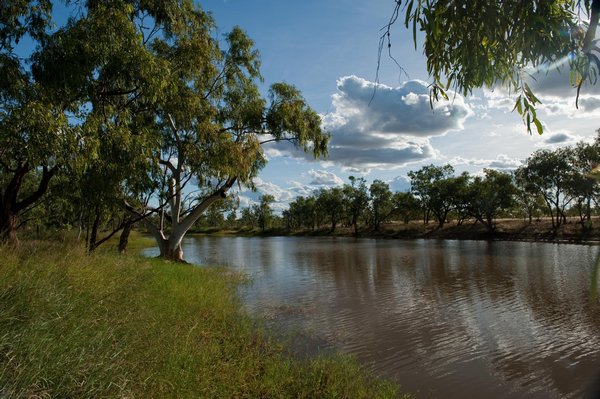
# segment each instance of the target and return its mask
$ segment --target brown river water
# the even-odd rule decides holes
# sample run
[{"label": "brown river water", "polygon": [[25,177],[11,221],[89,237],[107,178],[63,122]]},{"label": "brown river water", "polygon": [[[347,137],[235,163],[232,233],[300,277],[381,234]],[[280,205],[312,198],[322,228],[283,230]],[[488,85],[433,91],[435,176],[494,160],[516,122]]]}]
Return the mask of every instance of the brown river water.
[{"label": "brown river water", "polygon": [[590,292],[593,267],[600,247],[541,243],[436,240],[407,241],[334,238],[278,237],[266,238],[216,237],[186,238],[184,252],[187,260],[200,264],[220,264],[245,273],[252,278],[252,283],[242,288],[241,296],[251,313],[266,319],[272,328],[295,336],[300,352],[311,353],[337,351],[351,354],[379,375],[393,379],[420,398],[580,398],[596,380],[600,383],[600,301]]}]

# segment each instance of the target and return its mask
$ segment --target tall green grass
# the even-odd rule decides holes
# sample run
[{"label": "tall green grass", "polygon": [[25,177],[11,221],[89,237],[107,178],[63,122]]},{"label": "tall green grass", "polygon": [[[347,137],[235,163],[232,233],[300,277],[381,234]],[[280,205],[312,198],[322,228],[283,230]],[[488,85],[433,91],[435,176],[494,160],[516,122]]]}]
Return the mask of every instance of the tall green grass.
[{"label": "tall green grass", "polygon": [[17,250],[0,246],[0,398],[27,397],[130,398],[368,398],[400,396],[395,384],[377,379],[346,357],[324,358],[302,361],[284,355],[281,345],[273,341],[242,311],[234,293],[242,278],[217,268],[209,269],[132,256],[122,256],[105,253],[86,255],[82,249],[59,243],[25,243]]}]

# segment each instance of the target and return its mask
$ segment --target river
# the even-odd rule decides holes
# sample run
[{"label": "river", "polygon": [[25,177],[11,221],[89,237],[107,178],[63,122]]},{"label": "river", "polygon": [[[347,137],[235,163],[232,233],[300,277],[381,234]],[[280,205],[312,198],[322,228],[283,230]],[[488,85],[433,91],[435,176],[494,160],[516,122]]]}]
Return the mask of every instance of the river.
[{"label": "river", "polygon": [[253,282],[242,289],[241,296],[251,313],[268,321],[274,329],[294,334],[303,353],[338,351],[352,354],[378,374],[396,380],[407,391],[416,393],[419,398],[579,398],[595,379],[600,381],[600,302],[590,294],[591,278],[598,247],[540,243],[433,240],[385,240],[312,237],[245,238],[239,237],[192,237],[184,241],[184,252],[187,260],[202,265],[223,265],[251,276]]}]

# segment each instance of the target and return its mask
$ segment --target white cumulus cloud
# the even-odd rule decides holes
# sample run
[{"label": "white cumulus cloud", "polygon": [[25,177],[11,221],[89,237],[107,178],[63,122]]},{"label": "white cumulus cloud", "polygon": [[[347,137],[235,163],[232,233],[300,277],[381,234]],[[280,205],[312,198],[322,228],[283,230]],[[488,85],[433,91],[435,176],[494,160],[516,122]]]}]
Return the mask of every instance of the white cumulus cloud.
[{"label": "white cumulus cloud", "polygon": [[[371,168],[388,169],[400,167],[407,164],[437,157],[438,153],[430,143],[430,138],[443,135],[450,131],[462,130],[465,120],[474,113],[462,96],[451,94],[450,100],[434,101],[432,109],[429,96],[430,90],[428,84],[419,80],[408,81],[397,87],[391,87],[371,82],[355,76],[346,76],[338,80],[338,92],[332,96],[333,112],[323,116],[323,127],[331,133],[327,162],[348,170],[359,171],[366,174]],[[265,153],[272,157],[285,155],[297,157],[312,158],[309,154],[304,154],[288,143],[271,143],[265,146]]]},{"label": "white cumulus cloud", "polygon": [[392,168],[433,157],[437,154],[429,142],[430,137],[442,135],[451,130],[462,130],[464,121],[473,113],[461,96],[456,95],[449,101],[433,102],[433,109],[430,104],[429,87],[425,82],[418,80],[408,81],[398,87],[379,85],[355,76],[348,76],[338,79],[338,92],[332,96],[334,111],[324,117],[324,127],[332,133],[328,159],[342,166],[362,169],[367,168]]},{"label": "white cumulus cloud", "polygon": [[461,157],[456,157],[452,159],[449,163],[455,166],[462,165],[474,166],[478,167],[501,170],[512,170],[517,168],[522,165],[522,161],[512,158],[505,154],[498,154],[495,159],[469,159]]},{"label": "white cumulus cloud", "polygon": [[317,170],[311,169],[308,173],[312,179],[310,183],[311,185],[330,186],[337,186],[343,184],[343,180],[334,173],[322,170]]},{"label": "white cumulus cloud", "polygon": [[258,177],[253,181],[259,195],[264,194],[268,194],[273,196],[276,202],[286,202],[290,200],[295,196],[292,191],[284,189],[277,185],[273,183],[265,181]]},{"label": "white cumulus cloud", "polygon": [[398,176],[388,183],[392,192],[406,192],[410,191],[411,186],[409,178],[406,176]]}]

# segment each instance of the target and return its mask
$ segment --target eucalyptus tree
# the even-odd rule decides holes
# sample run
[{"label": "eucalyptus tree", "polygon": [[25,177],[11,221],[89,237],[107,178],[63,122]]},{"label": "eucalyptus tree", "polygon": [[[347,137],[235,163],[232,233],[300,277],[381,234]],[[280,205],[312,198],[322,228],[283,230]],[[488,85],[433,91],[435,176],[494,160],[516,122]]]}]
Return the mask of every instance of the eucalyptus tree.
[{"label": "eucalyptus tree", "polygon": [[[81,192],[81,212],[92,227],[87,246],[92,250],[122,228],[121,247],[125,245],[132,224],[141,217],[125,213],[124,201],[141,206],[140,198],[156,187],[153,176],[159,175],[155,155],[160,152],[160,140],[154,111],[167,83],[164,78],[165,62],[155,55],[152,38],[160,29],[149,30],[144,20],[149,19],[166,30],[185,12],[185,7],[172,0],[154,4],[125,1],[90,1],[83,5],[76,2],[66,2],[79,13],[49,35],[41,50],[34,54],[33,75],[45,82],[52,99],[69,99],[67,111],[70,120],[77,128],[76,152],[81,156],[67,161],[65,167],[73,180],[72,189]],[[117,216],[121,219],[107,236],[100,238],[99,233],[102,222]]]},{"label": "eucalyptus tree", "polygon": [[408,224],[410,220],[419,215],[421,209],[419,201],[415,197],[411,192],[395,192],[392,197],[392,201],[394,210],[394,214],[398,217],[404,222],[402,223]]},{"label": "eucalyptus tree", "polygon": [[471,216],[486,226],[489,231],[495,231],[495,226],[494,220],[498,217],[499,213],[512,207],[514,203],[514,197],[516,191],[511,174],[498,171],[491,169],[484,169],[484,176],[475,176],[473,180],[469,185],[468,194],[468,210]]},{"label": "eucalyptus tree", "polygon": [[[142,2],[122,0],[100,0],[86,3],[87,10],[53,35],[53,44],[40,57],[38,75],[54,80],[53,92],[57,97],[81,98],[73,112],[82,120],[86,135],[81,144],[88,155],[102,161],[99,143],[108,142],[114,147],[126,148],[126,156],[110,153],[111,164],[105,171],[114,174],[115,187],[121,187],[129,181],[145,181],[137,192],[150,193],[139,205],[128,203],[127,209],[143,221],[157,241],[162,256],[182,261],[181,239],[207,208],[227,195],[228,191],[237,184],[252,185],[252,180],[266,163],[261,146],[270,141],[287,141],[318,156],[326,153],[328,136],[321,128],[321,119],[306,103],[297,89],[285,83],[276,83],[270,86],[267,99],[261,95],[258,84],[261,80],[259,55],[252,42],[242,30],[236,27],[221,40],[211,17],[190,0],[168,0],[160,2]],[[122,175],[121,170],[129,171],[129,176]],[[147,217],[158,212],[159,218]]]},{"label": "eucalyptus tree", "polygon": [[252,206],[252,210],[256,220],[259,227],[263,233],[269,226],[270,228],[274,215],[271,205],[275,200],[274,196],[269,194],[264,194],[259,197],[259,203]]},{"label": "eucalyptus tree", "polygon": [[572,185],[576,175],[574,167],[574,150],[568,146],[554,150],[537,150],[531,157],[527,159],[525,166],[519,169],[517,173],[530,184],[530,189],[534,190],[543,197],[552,220],[552,225],[556,230],[566,219],[565,210],[574,198],[569,189]]},{"label": "eucalyptus tree", "polygon": [[[0,241],[14,243],[18,242],[16,234],[20,215],[30,207],[38,202],[47,191],[51,180],[70,157],[75,147],[74,127],[70,126],[64,111],[69,105],[71,99],[58,99],[50,97],[45,79],[34,76],[30,66],[34,59],[32,54],[17,54],[16,47],[21,40],[29,39],[36,45],[40,46],[47,41],[51,22],[51,2],[43,0],[21,0],[0,3],[0,224]],[[25,184],[28,179],[31,184]],[[29,191],[26,186],[32,187]]]},{"label": "eucalyptus tree", "polygon": [[330,188],[318,190],[315,195],[315,204],[316,206],[328,220],[330,227],[330,232],[334,233],[338,223],[343,218],[344,212],[344,202],[343,189],[339,187],[332,187]]},{"label": "eucalyptus tree", "polygon": [[454,168],[448,164],[441,166],[432,165],[423,166],[419,171],[412,171],[408,172],[411,186],[411,191],[420,201],[423,207],[424,215],[424,222],[428,223],[432,212],[443,226],[446,217],[452,207],[452,198],[447,196],[453,194],[445,189],[450,187],[446,184],[441,183],[453,176]]},{"label": "eucalyptus tree", "polygon": [[[235,28],[225,36],[225,50],[216,39],[211,19],[199,9],[191,9],[182,16],[184,23],[179,23],[166,32],[166,39],[155,39],[154,48],[156,55],[166,66],[165,74],[168,83],[163,93],[164,99],[155,110],[162,143],[158,161],[164,168],[167,191],[164,197],[169,199],[168,214],[169,228],[152,224],[145,218],[146,224],[158,242],[162,257],[182,260],[181,241],[187,231],[207,208],[224,197],[235,184],[252,185],[252,180],[266,163],[261,145],[274,141],[287,141],[318,156],[326,152],[328,136],[322,129],[320,117],[306,103],[297,89],[287,84],[277,83],[270,86],[268,100],[261,97],[257,84],[261,77],[259,72],[260,60],[252,42],[241,29]],[[199,194],[189,202],[184,201],[184,189],[191,180],[199,187]]]},{"label": "eucalyptus tree", "polygon": [[346,205],[347,212],[350,220],[350,225],[353,226],[355,235],[358,235],[358,224],[360,219],[368,209],[369,201],[369,194],[365,178],[357,178],[353,176],[349,176],[350,184],[344,184],[343,189],[344,201]]},{"label": "eucalyptus tree", "polygon": [[379,231],[381,223],[388,219],[394,211],[392,199],[392,192],[391,192],[388,184],[380,180],[376,179],[369,187],[370,205],[370,223],[375,231]]},{"label": "eucalyptus tree", "polygon": [[571,71],[570,78],[577,96],[585,81],[595,83],[600,68],[599,49],[596,34],[600,10],[600,0],[538,0],[530,1],[476,0],[472,1],[454,0],[447,1],[435,0],[393,0],[394,8],[380,40],[380,57],[385,45],[392,57],[392,27],[399,22],[412,31],[415,50],[419,37],[424,37],[423,52],[427,59],[427,70],[432,79],[432,98],[447,97],[447,90],[452,89],[465,95],[471,93],[474,88],[503,86],[516,95],[515,109],[520,113],[530,134],[534,127],[541,135],[543,127],[536,114],[536,105],[540,102],[526,82],[527,76],[534,72],[569,67]]},{"label": "eucalyptus tree", "polygon": [[573,150],[574,151],[573,166],[575,170],[570,185],[567,189],[569,195],[574,197],[574,206],[579,214],[580,222],[584,228],[591,225],[591,220],[592,202],[599,196],[600,192],[596,179],[593,178],[592,174],[594,170],[600,163],[600,148],[597,140],[592,144],[581,142],[577,143]]}]

